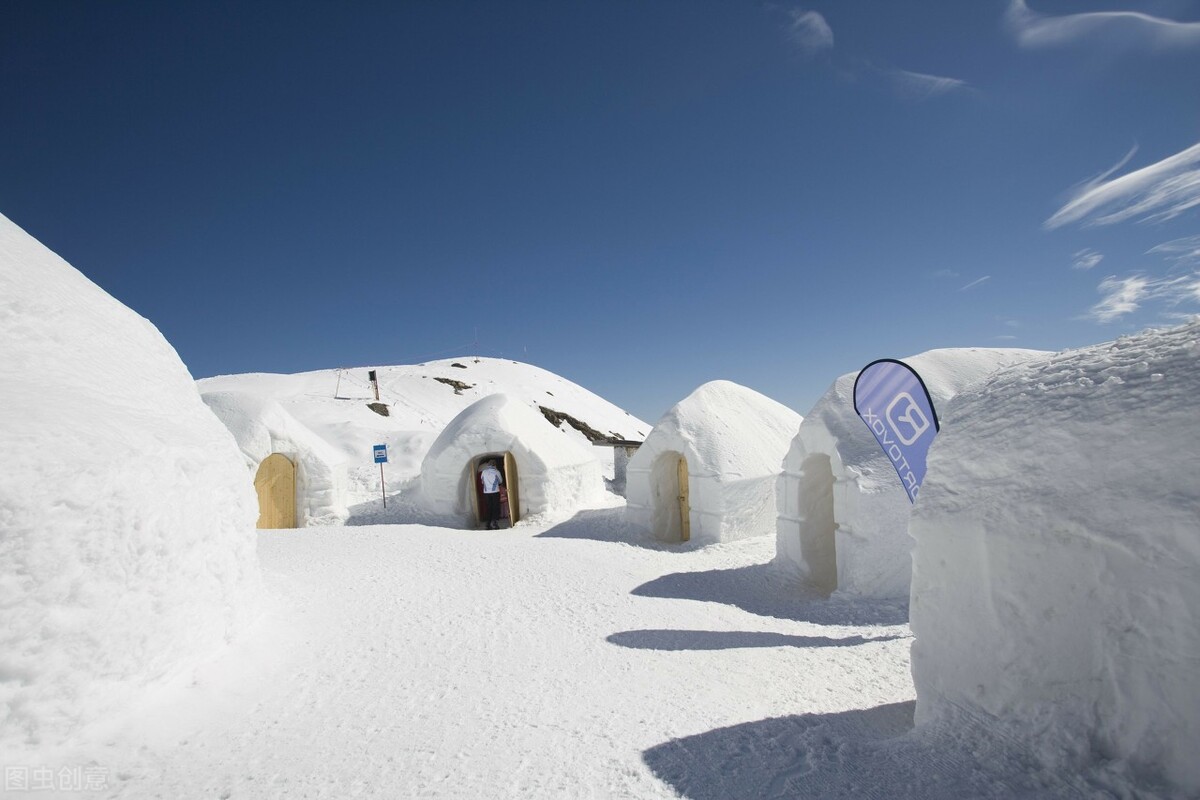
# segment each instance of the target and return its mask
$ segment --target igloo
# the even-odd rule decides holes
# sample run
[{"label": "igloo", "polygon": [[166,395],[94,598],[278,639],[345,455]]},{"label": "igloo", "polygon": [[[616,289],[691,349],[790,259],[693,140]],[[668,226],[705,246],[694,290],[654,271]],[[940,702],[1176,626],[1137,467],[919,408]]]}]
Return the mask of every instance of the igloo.
[{"label": "igloo", "polygon": [[343,455],[289,414],[278,402],[245,392],[223,391],[202,393],[202,399],[232,433],[253,476],[259,497],[259,528],[286,528],[343,523],[349,515],[347,504],[347,466]]},{"label": "igloo", "polygon": [[942,429],[931,450],[927,475],[909,528],[914,540],[911,616],[917,723],[985,724],[1028,744],[1050,764],[1069,770],[1095,758],[1180,789],[1185,797],[1200,794],[1200,579],[1200,451],[1194,442],[1200,411],[1200,322],[1167,331],[1151,332],[1017,366],[962,394],[944,409]]},{"label": "igloo", "polygon": [[150,322],[128,309],[4,217],[0,215],[0,338],[5,344],[0,366],[0,449],[6,461],[0,479],[0,749],[14,758],[27,746],[52,747],[123,706],[145,683],[176,673],[218,647],[254,612],[260,587],[255,547],[255,499],[233,438],[201,401],[195,384],[173,348]]},{"label": "igloo", "polygon": [[[853,389],[857,371],[840,376],[806,416],[786,453],[777,489],[777,561],[800,575],[811,588],[826,594],[836,591],[864,597],[895,598],[908,596],[911,576],[911,539],[906,535],[911,505],[893,467],[854,408]],[[964,388],[1005,366],[1049,355],[1041,351],[1006,349],[965,348],[932,350],[903,360],[921,375],[939,414],[947,401]]]},{"label": "igloo", "polygon": [[502,393],[484,397],[460,412],[434,441],[422,462],[418,495],[422,505],[434,513],[455,517],[471,527],[479,524],[478,474],[483,461],[494,460],[504,475],[507,500],[506,518],[512,523],[533,515],[548,518],[564,517],[595,502],[604,494],[603,473],[598,457],[550,423],[540,412]]},{"label": "igloo", "polygon": [[728,381],[715,381],[702,385],[664,415],[629,461],[627,472],[627,513],[631,524],[650,533],[657,540],[672,542],[691,540],[707,544],[769,533],[773,530],[775,484],[785,452],[803,419],[798,413],[750,389]]}]

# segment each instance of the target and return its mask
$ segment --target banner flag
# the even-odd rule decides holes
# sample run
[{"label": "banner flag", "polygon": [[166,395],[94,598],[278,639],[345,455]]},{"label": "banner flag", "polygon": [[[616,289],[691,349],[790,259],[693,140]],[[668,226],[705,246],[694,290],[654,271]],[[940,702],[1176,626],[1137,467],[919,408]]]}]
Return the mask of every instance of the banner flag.
[{"label": "banner flag", "polygon": [[856,379],[854,389],[854,408],[866,424],[895,468],[910,502],[914,504],[925,475],[928,450],[940,428],[928,390],[919,375],[905,363],[892,359],[880,359],[863,368]]}]

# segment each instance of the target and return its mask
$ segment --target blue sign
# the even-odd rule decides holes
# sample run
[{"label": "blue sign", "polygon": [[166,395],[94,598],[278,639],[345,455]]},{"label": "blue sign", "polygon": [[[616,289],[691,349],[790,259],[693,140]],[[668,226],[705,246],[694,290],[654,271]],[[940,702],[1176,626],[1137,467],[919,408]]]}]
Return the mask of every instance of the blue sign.
[{"label": "blue sign", "polygon": [[895,468],[910,502],[914,504],[925,475],[928,450],[940,427],[928,391],[919,375],[908,365],[894,359],[883,359],[870,363],[859,373],[854,386],[854,409],[867,425]]},{"label": "blue sign", "polygon": [[386,463],[388,460],[386,444],[381,444],[379,445],[375,445],[373,449],[374,455],[374,463]]}]

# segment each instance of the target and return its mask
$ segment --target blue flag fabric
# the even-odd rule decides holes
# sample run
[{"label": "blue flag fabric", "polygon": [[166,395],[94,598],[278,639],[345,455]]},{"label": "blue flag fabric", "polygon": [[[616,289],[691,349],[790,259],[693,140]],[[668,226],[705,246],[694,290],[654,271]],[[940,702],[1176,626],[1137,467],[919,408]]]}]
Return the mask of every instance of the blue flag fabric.
[{"label": "blue flag fabric", "polygon": [[939,429],[938,421],[928,391],[919,375],[908,365],[893,359],[881,359],[868,364],[859,374],[854,385],[854,405],[856,411],[866,424],[895,468],[911,503],[915,503],[925,473],[928,450]]}]

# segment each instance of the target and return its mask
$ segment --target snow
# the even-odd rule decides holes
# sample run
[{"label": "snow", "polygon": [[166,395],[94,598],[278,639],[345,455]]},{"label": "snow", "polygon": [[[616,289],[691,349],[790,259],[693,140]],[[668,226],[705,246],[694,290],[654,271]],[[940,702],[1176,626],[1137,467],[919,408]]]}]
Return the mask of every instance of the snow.
[{"label": "snow", "polygon": [[1040,743],[1042,760],[1067,773],[1102,758],[1148,779],[1164,779],[1192,797],[1200,791],[1200,684],[1200,451],[1194,446],[1200,390],[1200,322],[1170,330],[1147,333],[1010,367],[957,397],[943,412],[943,427],[931,450],[927,476],[910,527],[916,541],[912,592],[913,666],[919,723],[986,727]]},{"label": "snow", "polygon": [[346,457],[331,445],[303,426],[276,401],[245,392],[205,392],[201,396],[204,402],[232,433],[252,474],[269,455],[280,452],[296,465],[296,494],[299,499],[297,524],[302,527],[308,524],[333,524],[344,522],[349,516],[348,482]]},{"label": "snow", "polygon": [[[857,371],[841,375],[808,413],[788,449],[777,491],[777,558],[819,592],[881,598],[908,596],[911,576],[910,540],[907,530],[911,506],[892,465],[854,409],[853,392]],[[1048,357],[1046,352],[1014,349],[954,348],[933,350],[903,359],[921,375],[940,416],[951,397],[1003,366]]]},{"label": "snow", "polygon": [[[193,680],[149,697],[131,718],[109,728],[72,757],[107,767],[114,797],[374,797],[671,798],[685,777],[674,774],[681,757],[673,743],[783,716],[838,715],[902,703],[911,719],[912,687],[907,675],[909,638],[902,609],[807,605],[773,583],[769,537],[682,553],[620,544],[621,509],[608,509],[560,523],[489,532],[410,525],[263,531],[259,557],[276,603],[258,631],[200,669]],[[854,617],[873,611],[877,616],[865,624]]]},{"label": "snow", "polygon": [[0,485],[0,755],[45,750],[63,744],[80,725],[114,711],[149,684],[183,669],[224,642],[255,610],[260,583],[254,545],[255,497],[233,439],[201,402],[186,368],[158,331],[4,217],[0,216],[0,334],[5,354],[0,361],[0,448],[5,460]]},{"label": "snow", "polygon": [[[502,393],[479,399],[452,420],[434,442],[423,460],[419,484],[416,490],[419,503],[432,513],[454,517],[459,524],[473,526],[476,521],[472,497],[475,485],[474,461],[478,456],[511,454],[516,467],[519,509],[522,517],[543,516],[549,519],[563,518],[580,509],[598,504],[604,492],[603,474],[594,448],[581,446],[552,425],[542,414]],[[510,502],[513,475],[507,475]]]},{"label": "snow", "polygon": [[687,460],[690,531],[693,542],[710,543],[767,534],[773,529],[775,484],[786,449],[803,420],[798,413],[750,389],[728,381],[715,381],[702,385],[666,413],[629,461],[627,472],[628,514],[633,525],[662,541],[679,541],[681,525],[677,466],[680,456]]}]

